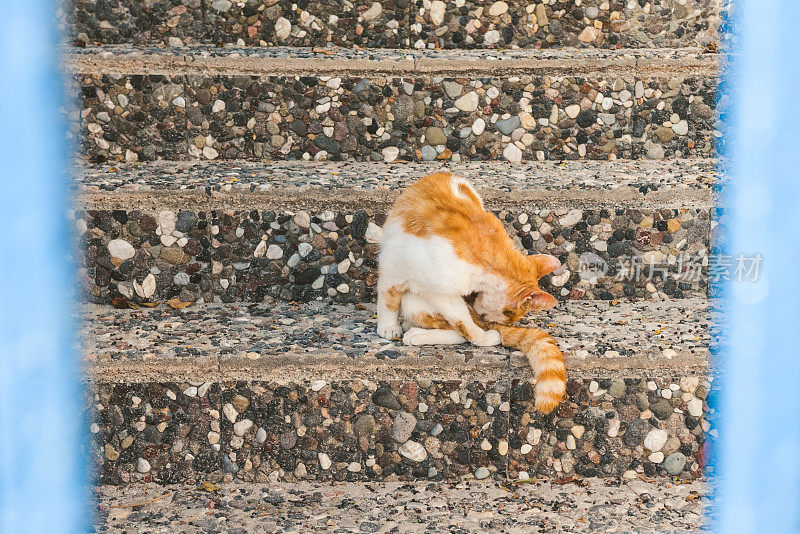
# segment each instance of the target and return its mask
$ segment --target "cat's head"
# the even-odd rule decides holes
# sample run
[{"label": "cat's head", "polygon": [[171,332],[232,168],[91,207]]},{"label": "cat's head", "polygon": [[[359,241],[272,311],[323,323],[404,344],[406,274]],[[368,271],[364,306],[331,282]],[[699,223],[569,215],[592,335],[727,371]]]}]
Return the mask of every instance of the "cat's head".
[{"label": "cat's head", "polygon": [[517,321],[530,312],[552,308],[558,303],[553,296],[539,288],[538,283],[540,278],[552,272],[560,267],[560,262],[556,257],[545,254],[527,255],[527,273],[521,273],[519,281],[513,281],[509,286],[504,305],[499,312],[486,314],[485,319],[506,324],[511,324]]},{"label": "cat's head", "polygon": [[522,256],[524,263],[515,265],[514,273],[504,277],[505,288],[494,291],[485,291],[471,295],[466,299],[473,311],[486,321],[507,324],[512,324],[531,311],[553,308],[557,303],[555,298],[539,288],[538,283],[539,279],[560,267],[560,261],[553,256],[545,254],[536,255]]}]

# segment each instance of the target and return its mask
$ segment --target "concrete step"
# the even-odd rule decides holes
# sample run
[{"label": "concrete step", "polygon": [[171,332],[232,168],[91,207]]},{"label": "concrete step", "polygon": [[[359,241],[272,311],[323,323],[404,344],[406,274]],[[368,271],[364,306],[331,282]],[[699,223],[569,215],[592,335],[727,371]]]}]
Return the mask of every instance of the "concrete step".
[{"label": "concrete step", "polygon": [[[260,302],[266,299],[360,303],[375,301],[378,240],[388,207],[403,186],[442,167],[441,163],[227,162],[168,162],[114,166],[78,166],[76,173],[76,209],[71,214],[80,242],[76,258],[83,296],[98,303],[115,300],[120,306],[177,299],[186,302]],[[498,214],[521,249],[554,254],[565,264],[565,271],[543,281],[543,287],[561,299],[675,299],[706,296],[710,236],[716,215],[713,187],[716,177],[712,159],[665,162],[530,162],[522,164],[479,162],[451,166],[451,170],[474,182],[484,197],[487,208]]]},{"label": "concrete step", "polygon": [[546,481],[511,486],[476,482],[445,485],[390,483],[322,485],[313,483],[224,485],[214,492],[198,491],[194,487],[139,484],[127,487],[101,486],[96,497],[96,531],[101,532],[142,532],[146,531],[191,532],[223,531],[235,525],[245,532],[278,532],[296,528],[319,531],[335,528],[337,532],[513,532],[697,532],[703,530],[705,514],[712,509],[707,496],[708,486],[703,480],[678,485],[637,479],[622,481],[588,479],[580,484]]},{"label": "concrete step", "polygon": [[695,0],[691,3],[614,1],[586,0],[579,6],[571,0],[553,0],[546,2],[468,0],[461,2],[413,2],[405,0],[356,0],[343,3],[324,0],[293,3],[271,1],[242,3],[225,0],[174,0],[144,5],[130,0],[103,2],[96,0],[76,0],[65,14],[72,24],[69,33],[78,43],[157,45],[203,43],[220,45],[289,46],[327,46],[391,48],[542,48],[565,47],[609,48],[624,47],[675,47],[715,45],[719,38],[722,8],[717,0]]},{"label": "concrete step", "polygon": [[254,160],[287,160],[316,159],[374,161],[484,160],[671,159],[710,157],[723,134],[714,119],[718,56],[691,49],[451,51],[333,50],[270,48],[220,49],[201,47],[159,50],[125,47],[67,48],[65,65],[74,78],[79,110],[71,118],[81,155],[94,162],[243,159]]},{"label": "concrete step", "polygon": [[500,348],[479,348],[467,345],[440,347],[408,347],[376,337],[373,306],[271,303],[259,305],[195,305],[175,310],[165,305],[150,309],[118,310],[90,305],[82,311],[81,351],[87,371],[87,418],[91,420],[92,450],[99,479],[106,484],[137,482],[179,483],[220,482],[459,480],[490,477],[498,481],[545,477],[700,477],[708,436],[715,436],[715,414],[705,401],[716,383],[710,376],[709,347],[715,338],[707,300],[686,299],[673,303],[568,302],[528,322],[550,330],[566,353],[569,398],[547,417],[534,411],[529,369],[523,354]]}]

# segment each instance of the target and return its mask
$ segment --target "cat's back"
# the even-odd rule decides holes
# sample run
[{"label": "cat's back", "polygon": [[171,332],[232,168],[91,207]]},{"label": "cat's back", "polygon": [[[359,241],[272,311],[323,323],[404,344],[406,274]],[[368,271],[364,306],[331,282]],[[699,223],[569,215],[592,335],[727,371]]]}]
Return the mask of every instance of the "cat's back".
[{"label": "cat's back", "polygon": [[490,215],[483,210],[481,199],[472,187],[462,178],[447,172],[439,172],[423,177],[408,187],[398,197],[388,215],[383,228],[379,258],[380,267],[386,278],[402,280],[409,291],[421,293],[440,293],[458,295],[469,293],[481,271],[468,261],[468,249],[482,218]]},{"label": "cat's back", "polygon": [[432,234],[439,234],[449,226],[451,232],[455,226],[473,223],[484,214],[482,200],[473,187],[464,179],[452,173],[442,171],[425,176],[406,188],[396,201],[388,217],[402,225],[407,232],[423,237]]},{"label": "cat's back", "polygon": [[397,200],[397,204],[403,204],[407,203],[429,207],[453,207],[461,205],[467,208],[482,208],[482,202],[477,193],[466,179],[447,171],[440,171],[421,178],[406,188]]}]

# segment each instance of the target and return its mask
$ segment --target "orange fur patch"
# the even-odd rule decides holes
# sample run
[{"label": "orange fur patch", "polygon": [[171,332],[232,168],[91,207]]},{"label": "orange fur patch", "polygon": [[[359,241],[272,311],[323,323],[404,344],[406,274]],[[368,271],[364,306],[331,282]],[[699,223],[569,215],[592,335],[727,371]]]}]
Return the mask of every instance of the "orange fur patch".
[{"label": "orange fur patch", "polygon": [[393,286],[383,292],[386,308],[392,311],[398,311],[400,308],[402,297],[405,291],[405,286]]},{"label": "orange fur patch", "polygon": [[448,330],[453,329],[449,323],[442,314],[419,314],[413,319],[417,324],[424,328],[433,329],[441,329]]},{"label": "orange fur patch", "polygon": [[453,330],[460,334],[464,338],[472,341],[472,336],[470,336],[464,324],[460,321],[451,324],[442,314],[419,314],[414,317],[414,322],[422,327],[430,329]]},{"label": "orange fur patch", "polygon": [[560,369],[558,370],[548,370],[541,373],[537,376],[537,381],[545,381],[549,380],[564,381],[565,379],[565,369]]},{"label": "orange fur patch", "polygon": [[459,321],[454,326],[454,330],[459,333],[462,337],[471,341],[472,341],[472,336],[469,335],[466,328],[463,323]]}]

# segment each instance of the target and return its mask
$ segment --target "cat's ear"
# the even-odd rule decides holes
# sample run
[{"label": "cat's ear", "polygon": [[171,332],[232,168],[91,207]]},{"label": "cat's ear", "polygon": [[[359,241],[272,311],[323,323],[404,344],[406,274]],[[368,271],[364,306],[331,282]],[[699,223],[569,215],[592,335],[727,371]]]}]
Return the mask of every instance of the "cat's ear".
[{"label": "cat's ear", "polygon": [[529,260],[533,262],[536,266],[538,277],[541,277],[554,271],[561,266],[559,259],[549,254],[536,254],[528,256]]},{"label": "cat's ear", "polygon": [[524,302],[529,304],[533,309],[547,309],[555,307],[557,304],[557,300],[550,294],[540,290],[537,290],[525,297]]}]

